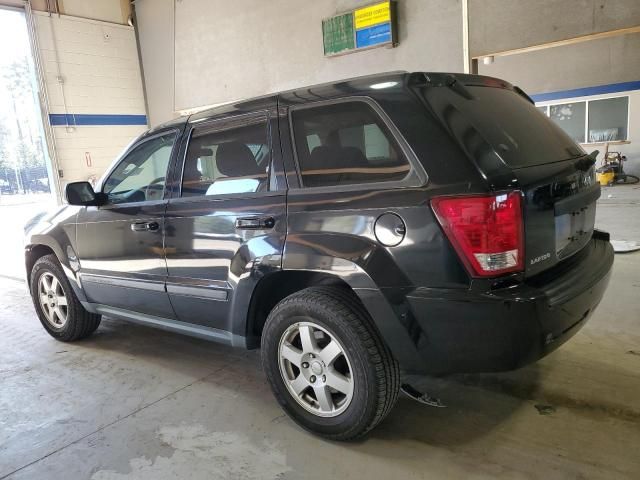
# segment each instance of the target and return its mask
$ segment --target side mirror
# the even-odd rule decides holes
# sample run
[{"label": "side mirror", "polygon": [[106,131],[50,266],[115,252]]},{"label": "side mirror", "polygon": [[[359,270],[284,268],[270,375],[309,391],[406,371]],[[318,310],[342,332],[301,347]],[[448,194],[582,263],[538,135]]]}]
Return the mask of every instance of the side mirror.
[{"label": "side mirror", "polygon": [[91,206],[98,206],[106,203],[106,195],[100,192],[95,193],[92,186],[89,182],[73,182],[66,185],[65,194],[67,201],[70,205]]}]

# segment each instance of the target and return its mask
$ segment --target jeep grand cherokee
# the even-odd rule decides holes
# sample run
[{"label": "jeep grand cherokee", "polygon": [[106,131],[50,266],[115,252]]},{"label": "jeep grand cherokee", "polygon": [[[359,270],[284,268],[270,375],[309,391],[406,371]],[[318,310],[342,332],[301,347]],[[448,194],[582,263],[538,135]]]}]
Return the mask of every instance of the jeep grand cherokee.
[{"label": "jeep grand cherokee", "polygon": [[523,91],[501,80],[480,76],[433,73],[389,73],[299,89],[211,109],[155,127],[138,138],[105,174],[94,190],[86,181],[66,185],[67,205],[31,221],[27,228],[26,265],[33,302],[43,326],[56,339],[73,342],[94,332],[102,314],[249,349],[260,347],[264,370],[278,402],[300,426],[330,439],[348,439],[364,435],[387,415],[398,397],[401,372],[428,374],[499,371],[517,368],[552,351],[581,328],[603,297],[614,257],[607,235],[594,229],[595,207],[601,190],[594,180],[594,159],[535,107]]}]

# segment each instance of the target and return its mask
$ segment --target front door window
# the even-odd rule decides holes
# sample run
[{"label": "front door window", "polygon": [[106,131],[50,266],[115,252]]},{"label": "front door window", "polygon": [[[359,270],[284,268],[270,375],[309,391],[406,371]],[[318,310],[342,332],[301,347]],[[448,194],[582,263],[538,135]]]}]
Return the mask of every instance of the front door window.
[{"label": "front door window", "polygon": [[108,197],[110,204],[131,203],[158,200],[163,198],[166,174],[176,136],[176,132],[170,132],[143,142],[130,151],[109,176],[103,185],[103,191]]}]

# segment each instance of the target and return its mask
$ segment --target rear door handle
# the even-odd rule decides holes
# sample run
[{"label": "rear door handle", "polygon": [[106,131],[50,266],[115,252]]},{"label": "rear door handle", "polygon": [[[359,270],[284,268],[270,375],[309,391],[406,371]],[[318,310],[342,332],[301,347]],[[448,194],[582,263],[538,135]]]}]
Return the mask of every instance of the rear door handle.
[{"label": "rear door handle", "polygon": [[156,231],[159,229],[159,225],[157,222],[153,221],[151,222],[139,222],[131,224],[131,230],[135,232],[152,231]]},{"label": "rear door handle", "polygon": [[240,218],[236,219],[235,224],[235,229],[272,229],[275,225],[275,219],[272,217],[250,217],[248,218]]}]

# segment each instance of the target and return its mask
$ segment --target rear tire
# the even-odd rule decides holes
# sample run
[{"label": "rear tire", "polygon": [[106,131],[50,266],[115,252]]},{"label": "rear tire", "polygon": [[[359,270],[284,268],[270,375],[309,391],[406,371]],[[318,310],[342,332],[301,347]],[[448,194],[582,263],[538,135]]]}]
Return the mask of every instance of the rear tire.
[{"label": "rear tire", "polygon": [[30,290],[32,298],[38,317],[46,331],[57,340],[68,342],[79,340],[92,334],[98,327],[101,320],[101,316],[89,312],[85,309],[77,298],[55,255],[46,255],[38,259],[33,266],[30,279]]},{"label": "rear tire", "polygon": [[330,287],[311,287],[291,295],[280,302],[268,316],[262,336],[262,364],[276,399],[291,418],[306,430],[333,440],[348,440],[363,436],[384,419],[396,402],[400,386],[399,366],[379,334],[364,307],[354,294],[342,288]]}]

